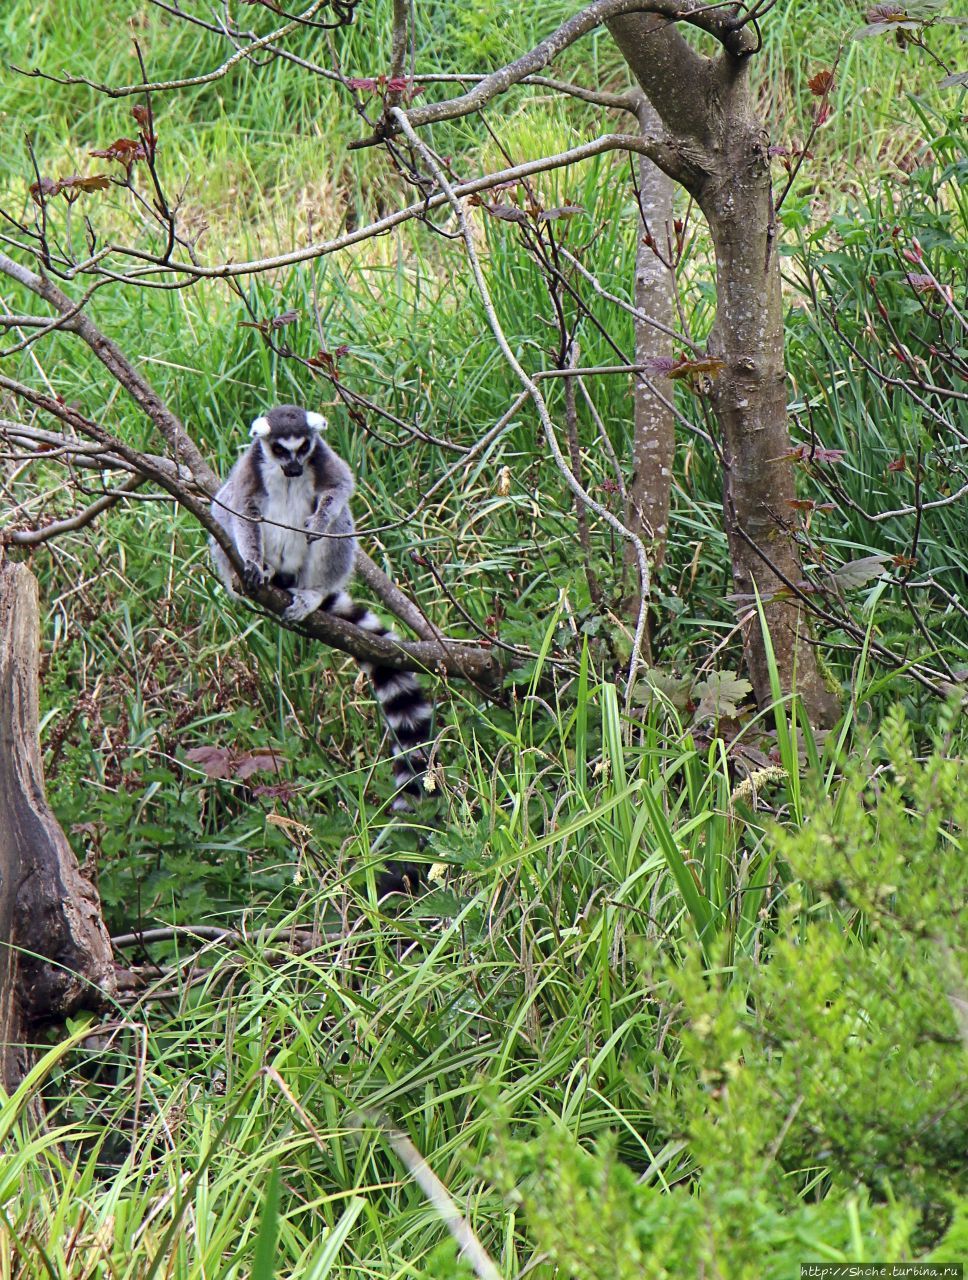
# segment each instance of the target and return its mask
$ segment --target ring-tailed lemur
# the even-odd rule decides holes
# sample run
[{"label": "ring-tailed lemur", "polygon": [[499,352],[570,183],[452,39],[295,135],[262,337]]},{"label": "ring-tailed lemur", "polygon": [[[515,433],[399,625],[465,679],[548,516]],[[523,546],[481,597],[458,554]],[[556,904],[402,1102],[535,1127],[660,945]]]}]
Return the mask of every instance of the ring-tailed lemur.
[{"label": "ring-tailed lemur", "polygon": [[[244,564],[242,587],[249,589],[268,583],[290,592],[291,600],[282,617],[298,622],[319,608],[377,635],[394,638],[394,633],[364,605],[355,601],[343,590],[353,571],[357,545],[349,502],[355,483],[350,467],[320,438],[327,419],[295,405],[282,405],[255,419],[250,430],[253,440],[213,498],[212,514],[232,540]],[[432,715],[430,704],[413,673],[361,661],[394,739],[394,777],[398,792],[393,808],[407,808],[403,792],[420,795]],[[210,546],[215,568],[229,593],[237,597],[238,578],[222,548],[212,538]],[[381,889],[404,888],[420,874],[413,864],[396,864],[393,874],[381,878]]]}]

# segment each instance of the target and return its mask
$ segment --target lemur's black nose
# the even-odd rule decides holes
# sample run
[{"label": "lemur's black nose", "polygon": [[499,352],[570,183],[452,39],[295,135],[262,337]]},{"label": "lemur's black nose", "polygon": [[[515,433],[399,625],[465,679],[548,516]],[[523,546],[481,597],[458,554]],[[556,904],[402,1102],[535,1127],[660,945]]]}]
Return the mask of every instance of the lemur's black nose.
[{"label": "lemur's black nose", "polygon": [[301,464],[295,462],[291,462],[284,465],[282,469],[285,476],[291,478],[295,478],[302,475],[303,469]]}]

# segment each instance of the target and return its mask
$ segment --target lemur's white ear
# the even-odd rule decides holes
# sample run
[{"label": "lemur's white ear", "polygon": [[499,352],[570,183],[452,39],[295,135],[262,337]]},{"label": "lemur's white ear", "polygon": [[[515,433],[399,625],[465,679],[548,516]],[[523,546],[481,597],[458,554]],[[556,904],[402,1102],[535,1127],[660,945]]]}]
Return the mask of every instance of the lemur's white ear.
[{"label": "lemur's white ear", "polygon": [[251,437],[263,437],[270,434],[271,428],[267,417],[261,416],[255,419],[251,424],[250,433]]},{"label": "lemur's white ear", "polygon": [[325,431],[328,425],[328,421],[324,415],[314,412],[307,411],[306,416],[307,425],[312,429],[319,431]]}]

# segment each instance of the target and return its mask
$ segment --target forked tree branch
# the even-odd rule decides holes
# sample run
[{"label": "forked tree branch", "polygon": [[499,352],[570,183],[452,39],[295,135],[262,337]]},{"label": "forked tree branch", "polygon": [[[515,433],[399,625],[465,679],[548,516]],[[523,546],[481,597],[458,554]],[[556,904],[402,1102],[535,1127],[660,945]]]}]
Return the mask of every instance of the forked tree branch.
[{"label": "forked tree branch", "polygon": [[[737,25],[734,5],[710,5],[701,0],[597,0],[569,18],[531,50],[487,76],[466,93],[455,98],[414,108],[406,112],[408,121],[415,128],[445,120],[455,119],[478,111],[490,101],[527,77],[545,68],[566,49],[588,33],[615,19],[630,15],[651,15],[670,24],[682,21],[713,35],[731,55],[740,56],[755,49],[755,36]],[[400,129],[399,121],[394,125],[396,107],[391,106],[373,136],[350,143],[351,149],[375,145]],[[688,47],[679,35],[677,49],[678,71],[705,66],[705,60],[693,53],[687,65],[682,49]],[[686,99],[699,88],[694,76],[679,85],[676,91]]]},{"label": "forked tree branch", "polygon": [[[405,222],[426,218],[427,214],[447,205],[447,197],[442,193],[437,193],[365,225],[336,237],[281,254],[255,259],[207,265],[188,261],[173,262],[145,251],[119,244],[104,245],[90,258],[74,264],[64,264],[63,279],[68,280],[91,273],[124,284],[171,289],[183,288],[185,281],[155,282],[153,276],[174,274],[195,279],[229,279],[262,273],[318,259],[390,232]],[[645,155],[677,181],[685,182],[692,171],[686,156],[675,140],[643,137],[635,134],[616,133],[605,135],[559,153],[514,165],[453,185],[454,192],[460,198],[577,163],[611,151],[627,151]],[[111,272],[104,263],[114,254],[147,264],[128,273]]]},{"label": "forked tree branch", "polygon": [[[50,280],[32,271],[0,252],[0,272],[15,280],[53,307],[63,317],[59,327],[80,337],[144,411],[169,446],[176,461],[170,465],[175,468],[174,480],[178,484],[178,465],[185,466],[200,489],[211,497],[220,482],[179,419],[167,406],[152,386],[131,363],[118,346],[99,330],[90,318],[78,310],[77,305]],[[362,579],[392,613],[428,642],[439,642],[440,635],[415,604],[372,560],[363,550],[358,550],[357,567]],[[160,468],[152,463],[152,478],[156,478]],[[138,464],[135,458],[131,465],[137,468]]]},{"label": "forked tree branch", "polygon": [[[596,105],[618,110],[635,110],[629,94],[592,89],[574,83],[540,75],[525,77],[519,84],[547,89]],[[260,38],[256,32],[237,28],[231,29],[188,12],[175,3],[169,3],[165,0],[148,0],[153,6],[188,24],[194,25],[222,39],[232,42],[237,48],[242,41],[252,42]],[[280,44],[274,42],[262,45],[260,51],[274,56],[312,74],[342,86],[346,83],[345,76],[338,71],[305,58]],[[475,84],[487,78],[483,73],[434,73],[420,72],[420,84]],[[163,93],[173,87],[172,82],[159,80],[125,88],[125,97],[138,91]],[[234,68],[226,68],[219,74],[225,74]],[[31,76],[35,72],[20,72]],[[103,86],[92,85],[96,90]]]},{"label": "forked tree branch", "polygon": [[74,302],[49,279],[34,272],[0,252],[0,272],[19,283],[54,308],[63,318],[60,329],[78,335],[144,412],[170,448],[174,461],[188,467],[199,486],[211,495],[218,486],[218,479],[176,415],[167,406],[157,392],[132,364],[117,345],[99,330],[87,315],[78,311]]},{"label": "forked tree branch", "polygon": [[0,545],[37,546],[70,532],[74,532],[89,525],[104,511],[115,505],[142,486],[146,481],[147,477],[135,474],[130,476],[112,490],[108,490],[85,508],[73,516],[53,521],[39,528],[5,531],[0,529]]},{"label": "forked tree branch", "polygon": [[[486,690],[495,691],[500,677],[500,665],[493,651],[451,640],[405,642],[386,639],[325,613],[317,612],[298,624],[287,623],[279,616],[291,601],[288,592],[266,586],[249,593],[249,598],[272,615],[278,625],[303,633],[361,661],[375,662],[391,668],[467,678]],[[126,462],[134,473],[152,481],[174,498],[178,505],[190,513],[223,550],[241,580],[243,565],[233,542],[211,514],[206,501],[178,479],[171,463],[159,467],[145,454],[123,442],[79,412],[54,397],[0,373],[0,388],[48,413],[79,434],[89,438]]]},{"label": "forked tree branch", "polygon": [[290,21],[264,36],[254,38],[212,71],[197,76],[159,82],[142,81],[132,85],[116,86],[94,81],[86,77],[67,74],[56,76],[35,69],[27,69],[12,65],[13,70],[29,78],[38,78],[66,85],[83,84],[110,98],[122,98],[154,91],[169,91],[208,84],[223,77],[237,65],[259,51],[295,32],[325,4],[328,0],[314,0],[307,9]]},{"label": "forked tree branch", "polygon": [[717,76],[721,73],[719,63],[704,57],[690,46],[676,26],[653,13],[639,13],[610,17],[606,25],[634,77],[666,127],[678,136],[701,142],[708,134]]}]

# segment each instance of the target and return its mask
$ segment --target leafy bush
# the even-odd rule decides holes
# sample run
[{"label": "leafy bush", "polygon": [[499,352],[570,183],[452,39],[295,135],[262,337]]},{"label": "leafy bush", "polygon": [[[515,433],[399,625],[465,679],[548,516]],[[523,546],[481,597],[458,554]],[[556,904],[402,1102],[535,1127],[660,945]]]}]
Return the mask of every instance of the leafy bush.
[{"label": "leafy bush", "polygon": [[[871,781],[864,765],[854,766],[836,797],[816,799],[809,824],[798,832],[776,829],[773,841],[793,872],[776,913],[776,933],[765,958],[707,969],[696,952],[683,967],[645,985],[648,999],[665,1011],[673,1026],[648,1065],[627,1063],[656,1125],[654,1162],[638,1177],[605,1142],[590,1154],[561,1132],[505,1149],[500,1167],[524,1180],[520,1195],[533,1240],[574,1276],[791,1276],[798,1262],[895,1260],[914,1257],[938,1245],[950,1225],[947,1251],[963,1238],[968,1178],[968,1090],[965,1085],[968,930],[964,909],[968,880],[964,844],[968,815],[964,761],[949,758],[944,741],[920,761],[903,717],[896,713],[885,724]],[[662,1189],[672,1160],[691,1185]]]}]

